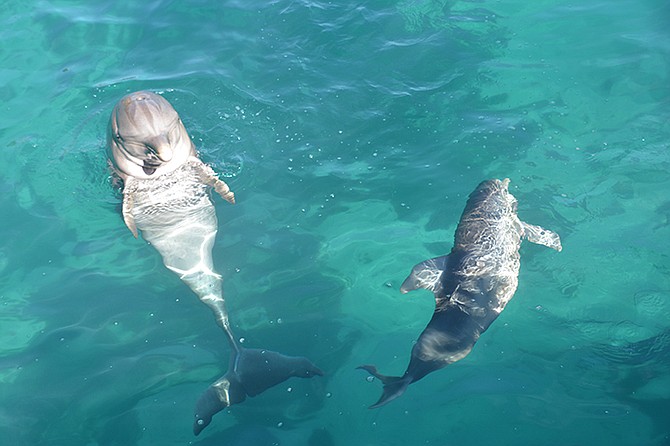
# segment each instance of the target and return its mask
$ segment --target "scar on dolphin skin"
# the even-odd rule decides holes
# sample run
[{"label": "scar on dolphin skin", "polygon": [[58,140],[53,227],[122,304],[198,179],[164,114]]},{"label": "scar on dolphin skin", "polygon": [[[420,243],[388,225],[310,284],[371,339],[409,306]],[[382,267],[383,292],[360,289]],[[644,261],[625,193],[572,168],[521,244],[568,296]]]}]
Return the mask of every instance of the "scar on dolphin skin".
[{"label": "scar on dolphin skin", "polygon": [[508,192],[509,180],[490,179],[481,183],[470,195],[455,233],[453,248],[448,255],[426,260],[416,265],[401,286],[402,294],[420,288],[433,291],[436,304],[434,314],[412,349],[410,363],[402,376],[387,376],[380,374],[374,365],[364,365],[359,367],[382,381],[383,387],[382,395],[371,408],[380,407],[401,396],[410,384],[421,379],[431,372],[438,370],[467,356],[480,336],[499,315],[513,296],[517,288],[520,263],[519,251],[522,238],[561,251],[562,247],[559,236],[554,232],[520,221],[517,215],[517,200]]},{"label": "scar on dolphin skin", "polygon": [[231,328],[222,289],[222,278],[213,267],[212,251],[218,227],[218,221],[208,188],[213,188],[226,202],[235,203],[235,196],[226,183],[218,177],[214,170],[199,159],[194,146],[178,114],[166,99],[152,92],[140,91],[125,96],[116,105],[111,114],[107,135],[107,150],[111,169],[123,185],[123,220],[135,238],[140,234],[161,254],[165,266],[176,274],[214,314],[217,323],[223,330],[230,347],[229,370],[205,391],[196,403],[193,431],[196,436],[211,422],[213,415],[225,408],[245,400],[247,396],[255,396],[291,377],[310,378],[324,373],[306,358],[288,356],[267,350],[243,348],[237,341]]}]

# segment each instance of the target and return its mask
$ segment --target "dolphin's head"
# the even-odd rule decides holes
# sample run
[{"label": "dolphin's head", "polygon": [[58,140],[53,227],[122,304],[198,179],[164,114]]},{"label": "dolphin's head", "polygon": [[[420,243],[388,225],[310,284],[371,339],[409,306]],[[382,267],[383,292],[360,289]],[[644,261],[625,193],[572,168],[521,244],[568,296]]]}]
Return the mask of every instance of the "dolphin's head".
[{"label": "dolphin's head", "polygon": [[473,194],[487,196],[498,194],[504,194],[508,193],[508,189],[510,181],[508,178],[502,180],[496,179],[491,179],[481,182],[473,192]]},{"label": "dolphin's head", "polygon": [[166,99],[152,92],[140,91],[125,96],[117,103],[112,112],[108,128],[108,149],[113,168],[123,178],[132,177],[146,179],[174,170],[186,161],[188,157],[195,154],[194,147],[183,124],[175,110]]},{"label": "dolphin's head", "polygon": [[510,180],[506,178],[502,180],[496,179],[486,180],[479,184],[475,190],[471,194],[467,205],[466,206],[466,211],[474,207],[482,208],[492,216],[501,215],[516,214],[517,208],[517,201],[515,197],[509,193],[509,186]]}]

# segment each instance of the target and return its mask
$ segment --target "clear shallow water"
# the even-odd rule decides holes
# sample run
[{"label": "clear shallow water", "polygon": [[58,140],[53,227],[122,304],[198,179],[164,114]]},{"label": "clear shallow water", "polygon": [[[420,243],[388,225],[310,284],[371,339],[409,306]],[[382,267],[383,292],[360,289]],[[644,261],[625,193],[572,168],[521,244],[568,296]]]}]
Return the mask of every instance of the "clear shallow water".
[{"label": "clear shallow water", "polygon": [[[670,264],[667,257],[670,231],[670,57],[669,6],[661,0],[579,3],[557,1],[499,2],[412,1],[351,3],[289,2],[10,2],[0,14],[0,236],[0,443],[11,445],[280,444],[284,445],[667,444],[670,407]],[[120,96],[140,88],[161,92],[178,110],[205,160],[226,176],[239,202],[234,207],[217,200],[220,229],[214,257],[223,276],[233,325],[248,345],[308,356],[328,373],[324,379],[290,381],[219,415],[196,442],[190,430],[195,399],[228,365],[225,341],[208,311],[161,263],[158,253],[130,235],[119,216],[119,198],[109,183],[103,147],[108,114]],[[447,252],[467,195],[482,179],[510,177],[522,220],[556,230],[564,239],[561,254],[528,243],[523,246],[519,289],[514,299],[466,359],[411,386],[404,397],[377,411],[365,408],[379,397],[380,382],[369,383],[356,365],[374,363],[385,373],[403,373],[412,344],[432,314],[432,298],[427,291],[401,296],[397,290],[413,263]]]}]

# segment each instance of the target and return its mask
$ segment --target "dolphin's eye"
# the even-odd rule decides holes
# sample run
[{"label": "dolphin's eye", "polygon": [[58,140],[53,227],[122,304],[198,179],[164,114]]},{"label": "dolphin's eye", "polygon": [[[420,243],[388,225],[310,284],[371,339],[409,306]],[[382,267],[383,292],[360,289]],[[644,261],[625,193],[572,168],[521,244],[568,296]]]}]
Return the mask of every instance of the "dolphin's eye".
[{"label": "dolphin's eye", "polygon": [[117,141],[122,142],[123,140],[122,136],[117,132],[114,137]]},{"label": "dolphin's eye", "polygon": [[202,419],[198,419],[197,422],[197,424],[201,426],[202,425],[204,424],[204,420]]}]

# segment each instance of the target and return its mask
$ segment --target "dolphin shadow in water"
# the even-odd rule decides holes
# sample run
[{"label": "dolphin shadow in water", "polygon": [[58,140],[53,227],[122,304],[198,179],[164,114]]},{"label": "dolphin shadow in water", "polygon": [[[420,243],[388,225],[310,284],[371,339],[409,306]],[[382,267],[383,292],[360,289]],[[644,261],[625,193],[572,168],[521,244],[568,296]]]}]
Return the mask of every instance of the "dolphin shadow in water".
[{"label": "dolphin shadow in water", "polygon": [[410,362],[403,376],[387,376],[380,374],[374,366],[366,365],[358,367],[381,380],[384,386],[382,395],[371,408],[376,408],[386,404],[402,395],[410,384],[421,379],[431,372],[438,370],[467,356],[480,336],[498,316],[513,296],[517,287],[520,262],[519,250],[522,238],[561,251],[560,237],[552,231],[520,221],[517,215],[517,201],[508,191],[509,179],[502,180],[493,179],[482,182],[470,195],[456,231],[452,250],[448,255],[427,260],[416,265],[400,287],[402,293],[421,288],[434,292],[436,304],[434,314],[412,349]]},{"label": "dolphin shadow in water", "polygon": [[161,255],[165,266],[178,275],[213,312],[219,326],[223,329],[231,349],[228,372],[208,388],[197,402],[193,429],[196,436],[211,422],[212,416],[224,408],[243,401],[249,396],[254,396],[292,377],[310,378],[324,373],[306,358],[288,356],[266,350],[245,349],[238,344],[229,323],[222,290],[222,277],[213,269],[212,250],[218,227],[217,217],[210,196],[210,189],[214,189],[221,197],[232,204],[235,199],[227,184],[218,178],[215,172],[198,158],[193,144],[177,113],[167,100],[154,93],[143,91],[124,96],[113,109],[108,129],[108,152],[111,168],[123,185],[123,217],[126,224],[136,238],[140,230],[143,236]]}]

